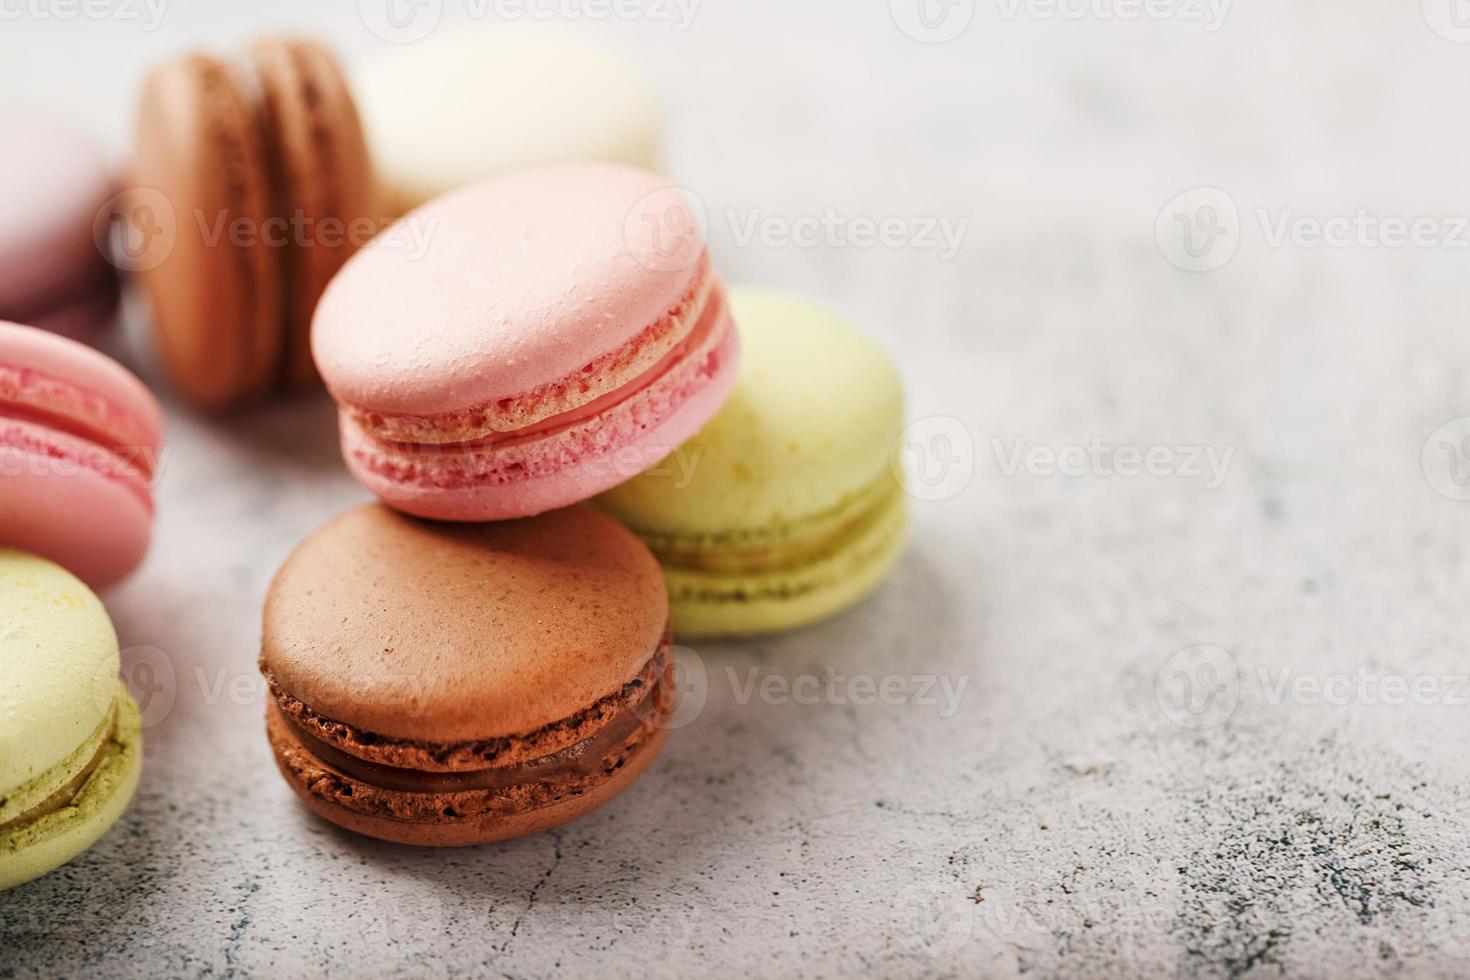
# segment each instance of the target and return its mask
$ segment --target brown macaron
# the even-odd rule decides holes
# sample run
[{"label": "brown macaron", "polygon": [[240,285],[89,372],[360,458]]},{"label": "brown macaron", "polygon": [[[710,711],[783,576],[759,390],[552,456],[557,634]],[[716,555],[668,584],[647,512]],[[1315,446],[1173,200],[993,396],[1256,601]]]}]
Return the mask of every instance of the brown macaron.
[{"label": "brown macaron", "polygon": [[658,564],[638,538],[586,505],[523,520],[488,524],[438,524],[421,521],[375,504],[348,511],[302,542],[277,574],[265,603],[261,666],[273,699],[267,711],[267,733],[283,777],[313,811],[335,824],[368,836],[408,844],[460,847],[530,834],[573,820],[619,794],[650,765],[664,741],[672,706],[667,595]]},{"label": "brown macaron", "polygon": [[377,231],[371,166],[363,131],[344,76],[330,52],[312,41],[266,38],[236,62],[196,54],[162,65],[147,78],[138,110],[136,154],[128,213],[145,213],[174,235],[168,250],[137,270],[151,301],[159,347],[171,379],[189,399],[206,408],[223,408],[281,389],[315,383],[309,345],[310,319],[318,299],[336,270]]}]

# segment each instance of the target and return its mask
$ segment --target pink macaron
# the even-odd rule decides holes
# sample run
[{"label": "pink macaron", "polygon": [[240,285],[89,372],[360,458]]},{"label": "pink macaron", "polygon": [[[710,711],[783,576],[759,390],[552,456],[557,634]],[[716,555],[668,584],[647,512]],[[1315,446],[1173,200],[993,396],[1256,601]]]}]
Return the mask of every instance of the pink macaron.
[{"label": "pink macaron", "polygon": [[119,295],[118,275],[96,240],[107,232],[113,183],[101,148],[86,135],[38,118],[0,113],[0,127],[7,135],[6,151],[0,159],[0,319],[22,321],[81,340],[95,341],[114,316]]},{"label": "pink macaron", "polygon": [[715,414],[732,387],[740,349],[723,284],[711,267],[692,200],[660,176],[625,166],[586,163],[529,171],[468,186],[413,211],[351,260],[333,280],[316,311],[311,345],[319,371],[340,407],[344,458],[355,476],[387,503],[410,514],[439,520],[480,521],[529,516],[584,500],[638,474],[667,456]]},{"label": "pink macaron", "polygon": [[158,403],[138,379],[109,358],[85,346],[38,329],[0,321],[0,546],[28,551],[62,565],[95,589],[108,588],[137,567],[147,552],[154,512],[151,488],[160,461],[162,418]]}]

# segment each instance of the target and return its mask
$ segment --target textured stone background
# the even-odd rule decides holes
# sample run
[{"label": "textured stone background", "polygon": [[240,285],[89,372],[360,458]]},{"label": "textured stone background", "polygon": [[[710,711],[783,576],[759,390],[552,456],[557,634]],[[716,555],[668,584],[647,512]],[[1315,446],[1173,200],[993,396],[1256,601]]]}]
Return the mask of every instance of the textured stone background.
[{"label": "textured stone background", "polygon": [[[155,688],[144,785],[125,820],[82,860],[0,899],[0,976],[736,974],[784,976],[1229,976],[1463,975],[1470,966],[1467,665],[1470,505],[1453,499],[1462,446],[1429,435],[1470,410],[1470,237],[1445,219],[1470,214],[1469,46],[1451,42],[1450,4],[1239,0],[1216,31],[1180,17],[1122,21],[1073,0],[1081,20],[980,0],[966,33],[944,46],[919,43],[897,27],[885,0],[704,0],[687,32],[660,21],[555,24],[570,33],[609,34],[645,59],[669,95],[672,169],[709,205],[716,258],[731,279],[796,286],[843,309],[892,350],[911,389],[911,417],[955,416],[964,426],[951,448],[975,471],[962,493],[914,504],[914,545],[892,581],[862,608],[820,627],[759,643],[699,647],[704,707],[635,790],[586,820],[532,840],[444,854],[359,841],[307,817],[272,771],[254,671],[260,601],[274,569],[301,536],[363,496],[340,469],[329,406],[314,400],[212,421],[173,406],[156,547],[143,573],[110,596],[134,682]],[[151,33],[132,22],[10,18],[0,31],[0,91],[88,118],[124,149],[130,98],[145,63],[193,42],[226,45],[267,24],[326,33],[358,65],[386,46],[361,26],[355,4],[175,3]],[[962,250],[948,261],[929,249],[740,245],[730,222],[822,214],[970,219]],[[1111,447],[1198,446],[1235,453],[1219,487],[1194,476],[1007,475],[993,442],[1063,448],[1098,441]],[[741,694],[751,671],[783,681],[831,669],[849,676],[938,677],[967,687],[952,716],[936,705],[793,704]],[[1154,228],[1166,201],[1201,185],[1222,188],[1239,209],[1234,259],[1209,273],[1185,273],[1164,258]],[[1273,247],[1261,218],[1354,216],[1434,218],[1438,247]],[[1430,684],[1428,704],[1389,704],[1373,684],[1331,704],[1289,686],[1362,674]],[[461,0],[445,0],[444,30],[473,21]],[[1184,650],[1219,646],[1203,664]]]}]

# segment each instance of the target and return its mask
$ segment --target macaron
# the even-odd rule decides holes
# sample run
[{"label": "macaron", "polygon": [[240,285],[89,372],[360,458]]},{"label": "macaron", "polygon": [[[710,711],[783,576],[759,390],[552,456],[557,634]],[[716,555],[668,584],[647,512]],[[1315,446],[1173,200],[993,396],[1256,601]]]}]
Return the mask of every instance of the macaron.
[{"label": "macaron", "polygon": [[599,506],[638,533],[659,558],[667,576],[675,634],[690,638],[767,634],[811,623],[851,606],[873,590],[896,563],[906,540],[906,500],[891,454],[904,424],[901,384],[887,356],[861,333],[829,311],[796,296],[756,289],[734,289],[730,295],[746,353],[731,399],[707,427],[658,466],[598,498]]},{"label": "macaron", "polygon": [[20,548],[59,563],[99,591],[117,582],[137,567],[147,553],[154,516],[152,488],[161,460],[162,413],[155,399],[139,380],[115,362],[89,347],[31,327],[0,322],[0,547]]},{"label": "macaron", "polygon": [[39,877],[72,860],[97,842],[121,817],[138,785],[142,764],[139,710],[118,678],[120,662],[117,635],[100,601],[78,579],[54,564],[22,552],[0,548],[0,661],[6,681],[0,685],[0,891]]},{"label": "macaron", "polygon": [[164,64],[151,73],[141,95],[129,213],[153,227],[150,249],[141,252],[137,270],[152,304],[158,345],[171,380],[186,397],[204,408],[223,408],[282,389],[315,384],[308,339],[311,314],[325,284],[354,250],[377,233],[370,162],[358,115],[341,70],[328,50],[308,40],[273,38],[256,42],[242,58],[228,61],[198,53]]},{"label": "macaron", "polygon": [[279,570],[265,602],[261,665],[271,695],[266,727],[280,772],[313,812],[345,829],[392,842],[439,846],[470,845],[535,833],[581,816],[621,792],[650,765],[665,739],[670,711],[668,609],[658,565],[638,539],[589,507],[571,508],[527,520],[477,525],[426,523],[375,504],[342,514],[302,543]]},{"label": "macaron", "polygon": [[567,38],[471,33],[446,35],[398,47],[393,54],[368,64],[353,80],[387,204],[398,215],[441,194],[489,176],[559,163],[605,161],[659,170],[664,114],[653,84],[638,63],[615,50]]},{"label": "macaron", "polygon": [[98,222],[105,230],[107,204],[113,193],[113,181],[102,147],[89,136],[48,120],[0,111],[0,130],[7,134],[6,152],[0,158],[0,319],[25,322],[80,340],[96,342],[113,320],[119,295],[118,271],[106,258],[93,231]]},{"label": "macaron", "polygon": [[332,282],[318,307],[312,335],[317,367],[340,408],[343,457],[359,480],[391,506],[421,517],[455,521],[501,520],[537,514],[589,498],[644,470],[688,438],[716,412],[734,381],[740,348],[722,282],[712,268],[690,198],[659,176],[635,168],[606,164],[572,164],[494,178],[445,195],[401,219],[432,231],[421,255],[397,246],[393,229],[352,258]]}]

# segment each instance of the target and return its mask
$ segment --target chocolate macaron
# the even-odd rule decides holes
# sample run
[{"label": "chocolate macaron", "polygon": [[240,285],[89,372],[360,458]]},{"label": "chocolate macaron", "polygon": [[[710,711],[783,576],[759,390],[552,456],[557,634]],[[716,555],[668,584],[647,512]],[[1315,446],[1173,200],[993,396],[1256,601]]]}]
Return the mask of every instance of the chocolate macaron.
[{"label": "chocolate macaron", "polygon": [[619,525],[586,506],[495,524],[434,524],[370,504],[343,514],[303,542],[278,572],[265,603],[261,666],[271,693],[266,727],[278,766],[287,782],[314,812],[337,825],[379,839],[417,845],[464,846],[535,833],[577,818],[620,793],[650,765],[664,742],[671,707],[668,601],[659,566],[644,544]]},{"label": "chocolate macaron", "polygon": [[151,299],[159,346],[172,381],[189,399],[209,409],[227,406],[280,389],[315,383],[308,338],[312,313],[329,280],[352,253],[376,233],[373,176],[364,134],[342,71],[329,51],[310,40],[275,38],[258,41],[233,61],[197,53],[159,66],[146,81],[138,110],[136,155],[126,217],[148,244],[132,259]]}]

